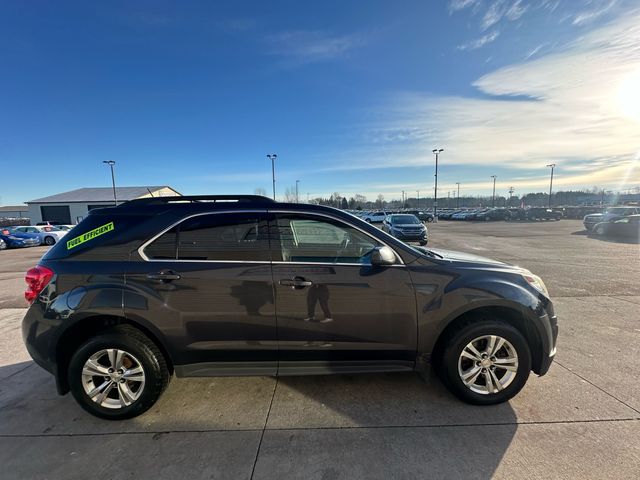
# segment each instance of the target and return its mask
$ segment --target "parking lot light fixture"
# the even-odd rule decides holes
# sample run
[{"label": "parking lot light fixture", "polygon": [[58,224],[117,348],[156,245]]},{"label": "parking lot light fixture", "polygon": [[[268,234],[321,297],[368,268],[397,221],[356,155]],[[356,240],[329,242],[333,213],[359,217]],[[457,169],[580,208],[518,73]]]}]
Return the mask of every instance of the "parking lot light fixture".
[{"label": "parking lot light fixture", "polygon": [[114,170],[114,166],[116,162],[112,160],[104,160],[106,161],[101,162],[110,166],[112,180],[112,184],[114,201],[114,205],[117,206],[117,198],[115,182]]},{"label": "parking lot light fixture", "polygon": [[431,151],[435,156],[435,170],[434,201],[433,207],[434,213],[434,221],[437,221],[437,198],[438,166],[439,154],[445,151],[441,148],[435,148]]},{"label": "parking lot light fixture", "polygon": [[458,208],[460,207],[459,202],[460,204],[460,182],[456,182],[457,188],[457,197],[456,208]]},{"label": "parking lot light fixture", "polygon": [[419,210],[420,206],[420,192],[421,191],[417,190],[417,207]]},{"label": "parking lot light fixture", "polygon": [[553,207],[552,206],[552,200],[551,200],[553,181],[554,169],[556,165],[554,162],[553,164],[549,164],[545,166],[552,168],[551,169],[550,179],[549,198],[549,208]]},{"label": "parking lot light fixture", "polygon": [[277,157],[277,154],[268,154],[267,157],[271,161],[272,165],[272,174],[273,194],[273,198],[275,201],[276,197],[276,189],[275,184],[276,186],[275,173],[275,161]]},{"label": "parking lot light fixture", "polygon": [[495,208],[495,192],[496,180],[497,176],[496,175],[492,175],[491,177],[493,180],[493,184],[492,203],[492,208]]}]

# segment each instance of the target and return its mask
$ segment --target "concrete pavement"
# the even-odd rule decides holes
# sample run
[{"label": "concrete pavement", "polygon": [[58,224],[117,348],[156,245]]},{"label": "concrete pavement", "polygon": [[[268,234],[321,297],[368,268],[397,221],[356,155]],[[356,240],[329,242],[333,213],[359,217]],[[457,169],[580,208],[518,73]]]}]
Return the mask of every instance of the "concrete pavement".
[{"label": "concrete pavement", "polygon": [[76,406],[71,396],[57,397],[52,377],[32,363],[22,347],[19,326],[24,309],[0,309],[0,462],[3,478],[198,478],[316,478],[320,479],[389,478],[640,478],[640,371],[636,368],[640,342],[640,288],[635,281],[640,270],[639,245],[604,242],[571,233],[580,229],[577,222],[563,221],[545,224],[481,224],[441,223],[430,227],[432,238],[443,247],[465,250],[516,263],[543,275],[554,299],[561,326],[557,361],[546,377],[532,377],[519,396],[507,404],[490,407],[475,407],[460,403],[432,377],[425,382],[415,374],[380,374],[315,377],[175,379],[153,410],[134,420],[114,423],[95,419]]}]

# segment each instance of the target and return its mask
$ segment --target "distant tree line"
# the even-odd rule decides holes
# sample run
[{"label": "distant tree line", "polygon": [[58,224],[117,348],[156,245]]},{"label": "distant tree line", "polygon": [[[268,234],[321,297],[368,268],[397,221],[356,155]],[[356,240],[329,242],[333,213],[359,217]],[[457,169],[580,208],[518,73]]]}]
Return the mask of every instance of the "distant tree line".
[{"label": "distant tree line", "polygon": [[[329,206],[337,208],[355,210],[390,209],[412,208],[417,209],[433,209],[434,203],[433,197],[409,197],[403,201],[398,199],[386,200],[383,194],[378,194],[375,200],[371,200],[363,195],[343,196],[339,192],[335,192],[328,197],[298,198],[298,202]],[[438,196],[438,208],[453,208],[490,207],[494,205],[498,207],[549,206],[549,194],[544,192],[537,192],[527,193],[521,196],[515,195],[508,196],[498,195],[493,199],[491,195],[462,195],[458,198],[449,192],[446,196]],[[585,190],[552,192],[551,201],[551,206],[596,205],[609,205],[627,202],[640,202],[640,191],[634,193],[630,192],[640,189],[632,189],[623,194],[606,191],[595,188]],[[285,188],[284,201],[292,203],[296,201],[295,187]],[[255,189],[256,194],[266,195],[265,189]]]}]

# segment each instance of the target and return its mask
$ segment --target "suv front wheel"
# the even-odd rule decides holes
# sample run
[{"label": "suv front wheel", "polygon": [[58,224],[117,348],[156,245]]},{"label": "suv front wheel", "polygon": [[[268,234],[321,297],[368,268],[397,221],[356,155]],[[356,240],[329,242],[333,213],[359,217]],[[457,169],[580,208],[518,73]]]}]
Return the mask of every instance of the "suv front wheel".
[{"label": "suv front wheel", "polygon": [[514,327],[504,321],[487,319],[465,324],[462,328],[451,333],[446,340],[438,372],[447,387],[462,400],[471,404],[488,405],[505,402],[513,397],[524,387],[531,369],[531,356],[528,344],[523,335]]},{"label": "suv front wheel", "polygon": [[139,331],[129,327],[119,327],[105,332],[90,339],[80,346],[72,356],[68,371],[71,392],[80,406],[92,414],[105,419],[118,420],[131,418],[141,414],[150,408],[157,400],[169,382],[170,374],[164,357],[155,344]]}]

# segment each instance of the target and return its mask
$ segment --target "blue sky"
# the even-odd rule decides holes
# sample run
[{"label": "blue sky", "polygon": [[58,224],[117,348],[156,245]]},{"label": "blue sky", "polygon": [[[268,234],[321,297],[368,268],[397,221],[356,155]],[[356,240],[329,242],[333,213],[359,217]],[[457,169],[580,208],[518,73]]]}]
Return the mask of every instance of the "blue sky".
[{"label": "blue sky", "polygon": [[549,163],[557,163],[555,184],[560,188],[604,187],[625,189],[640,186],[640,170],[635,168],[640,148],[640,12],[635,1],[583,0],[326,1],[309,3],[296,1],[172,2],[155,0],[96,2],[2,2],[0,20],[0,144],[1,204],[11,204],[83,186],[109,186],[110,175],[102,160],[115,159],[118,185],[170,185],[183,193],[253,193],[257,187],[271,193],[271,172],[266,153],[277,153],[278,195],[299,180],[302,197],[339,193],[399,198],[401,191],[433,193],[433,146],[443,147],[438,189],[441,196],[461,181],[463,194],[485,194],[491,191],[491,175],[498,175],[498,194],[513,185],[518,193],[546,190]]}]

